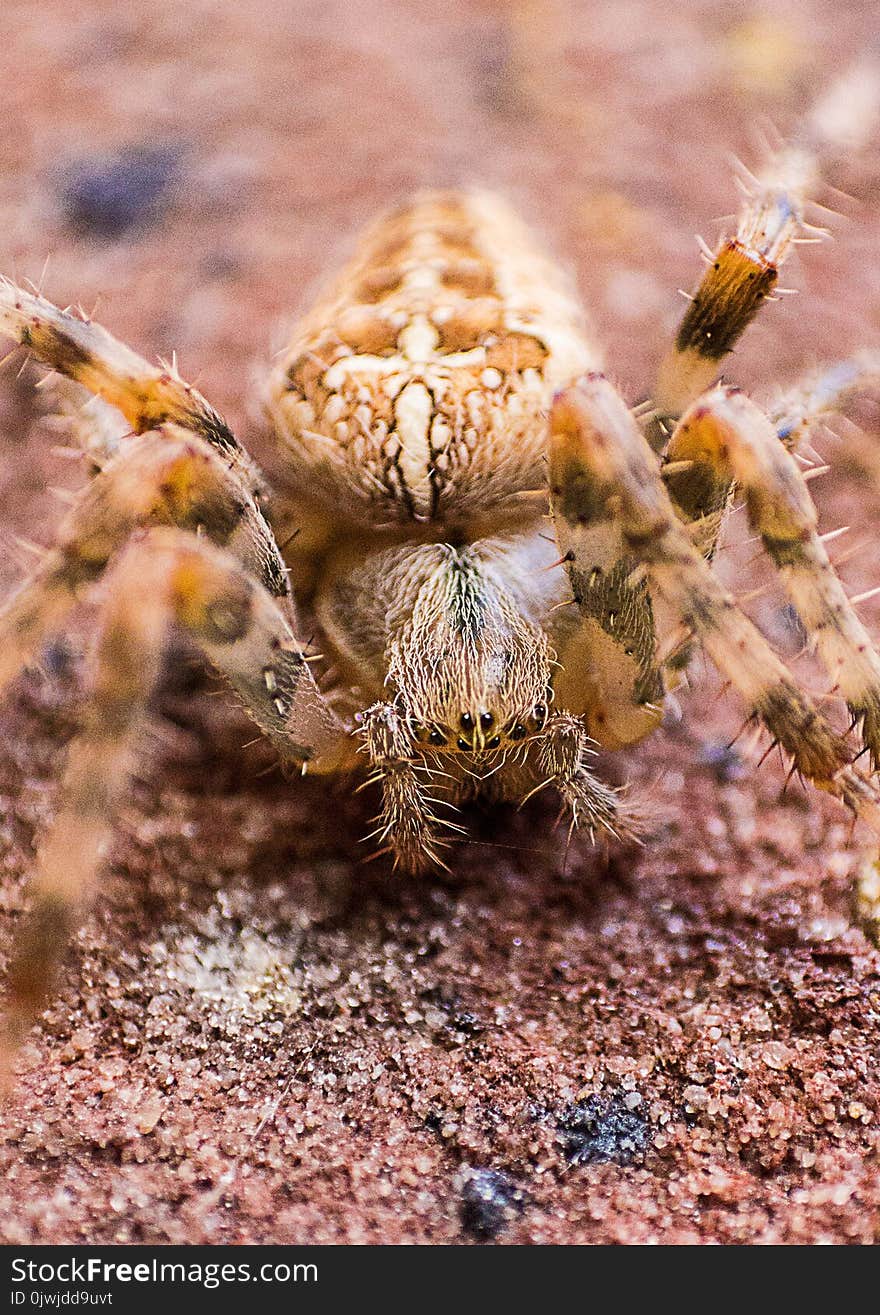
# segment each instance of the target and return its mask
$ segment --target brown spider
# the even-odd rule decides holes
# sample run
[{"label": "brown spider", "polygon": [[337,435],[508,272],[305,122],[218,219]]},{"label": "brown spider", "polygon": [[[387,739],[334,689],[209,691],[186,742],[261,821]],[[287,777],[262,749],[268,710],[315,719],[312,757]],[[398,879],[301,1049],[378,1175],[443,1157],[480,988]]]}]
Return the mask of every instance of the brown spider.
[{"label": "brown spider", "polygon": [[[421,195],[371,228],[340,277],[303,321],[267,381],[264,404],[285,458],[286,485],[272,491],[223,420],[172,368],[153,367],[99,327],[7,282],[0,289],[0,326],[43,363],[103,399],[76,423],[96,472],[61,526],[53,550],[0,613],[0,682],[9,682],[89,590],[99,607],[87,711],[67,764],[59,813],[41,846],[29,913],[11,967],[5,1043],[9,1055],[39,1011],[79,910],[89,894],[134,762],[141,721],[173,626],[199,644],[285,761],[322,774],[365,768],[382,793],[381,842],[410,870],[436,863],[446,820],[437,790],[450,802],[482,790],[513,799],[550,784],[589,834],[630,829],[634,809],[592,771],[593,748],[632,745],[660,725],[662,700],[697,640],[802,776],[834,794],[880,835],[880,661],[827,557],[796,450],[814,420],[878,377],[878,360],[865,354],[799,384],[768,414],[735,388],[714,386],[722,361],[771,292],[790,246],[809,228],[803,216],[826,141],[815,116],[796,144],[779,150],[760,177],[749,180],[736,237],[718,244],[663,365],[650,412],[637,418],[602,372],[601,353],[564,279],[505,205],[485,193]],[[806,694],[715,576],[710,559],[736,488],[868,755],[863,770],[852,764],[856,750]],[[319,687],[302,642],[314,626],[331,677]]]}]

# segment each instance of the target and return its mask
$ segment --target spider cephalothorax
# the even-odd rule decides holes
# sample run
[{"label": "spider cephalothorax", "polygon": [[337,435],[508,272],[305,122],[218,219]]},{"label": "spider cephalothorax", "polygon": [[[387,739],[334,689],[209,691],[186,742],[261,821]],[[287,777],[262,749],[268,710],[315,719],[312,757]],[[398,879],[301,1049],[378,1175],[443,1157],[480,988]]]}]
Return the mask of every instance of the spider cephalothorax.
[{"label": "spider cephalothorax", "polygon": [[[171,628],[200,645],[285,761],[314,772],[366,771],[382,793],[378,835],[396,860],[414,869],[436,862],[455,825],[443,805],[481,790],[517,800],[545,786],[557,789],[574,823],[591,833],[627,830],[633,817],[625,798],[596,775],[596,750],[632,745],[658,726],[664,697],[698,641],[803,776],[838,797],[880,834],[880,661],[828,559],[796,452],[814,419],[878,377],[877,361],[867,354],[812,377],[766,412],[736,389],[713,386],[723,359],[774,287],[779,266],[801,231],[816,161],[832,143],[815,128],[750,181],[737,235],[715,251],[660,373],[652,410],[633,414],[603,372],[601,352],[563,276],[502,201],[482,193],[423,194],[374,226],[342,274],[300,325],[266,382],[263,401],[283,458],[282,483],[271,491],[224,421],[173,369],[151,366],[99,327],[9,283],[0,287],[0,326],[46,365],[103,399],[73,425],[94,466],[94,478],[69,512],[50,554],[0,614],[0,681],[9,681],[89,591],[98,611],[88,707],[67,767],[60,811],[41,848],[33,904],[12,968],[7,1041],[12,1047],[39,1008],[78,907],[87,896],[135,760],[139,726]],[[861,742],[835,729],[722,586],[711,567],[719,529],[736,489]],[[314,632],[320,654],[308,655],[302,640]]]},{"label": "spider cephalothorax", "polygon": [[[389,651],[388,684],[400,692],[418,740],[446,750],[470,753],[496,750],[504,744],[518,742],[543,725],[547,712],[536,718],[535,709],[546,703],[550,674],[547,636],[538,622],[527,617],[515,592],[505,585],[505,545],[486,542],[461,548],[444,545],[427,545],[414,550],[412,566],[419,574],[419,583],[413,583],[414,607],[407,607]],[[388,609],[393,633],[394,607]]]}]

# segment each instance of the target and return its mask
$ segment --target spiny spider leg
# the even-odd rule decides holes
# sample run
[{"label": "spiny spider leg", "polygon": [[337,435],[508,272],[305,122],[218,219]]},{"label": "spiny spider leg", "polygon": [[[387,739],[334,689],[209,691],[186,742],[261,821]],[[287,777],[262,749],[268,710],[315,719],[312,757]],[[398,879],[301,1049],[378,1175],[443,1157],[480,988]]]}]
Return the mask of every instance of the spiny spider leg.
[{"label": "spiny spider leg", "polygon": [[[705,394],[683,415],[673,431],[663,458],[662,475],[668,491],[683,520],[691,526],[691,538],[711,558],[724,514],[731,504],[735,487],[732,469],[723,463],[694,460],[700,449],[692,434],[694,421],[710,394]],[[880,383],[880,353],[865,351],[811,372],[779,393],[766,408],[779,443],[789,452],[796,454],[818,422],[845,408],[857,396],[875,391]]]},{"label": "spiny spider leg", "polygon": [[177,626],[193,639],[230,682],[282,753],[297,761],[312,754],[315,740],[327,734],[327,714],[315,689],[302,698],[303,689],[309,690],[307,669],[290,628],[277,603],[232,555],[183,530],[161,527],[135,533],[106,573],[96,641],[93,649],[91,689],[82,732],[73,742],[64,778],[60,810],[41,844],[31,906],[13,956],[3,1034],[0,1038],[0,1080],[8,1076],[9,1062],[44,1002],[56,968],[83,905],[90,895],[120,799],[131,778],[146,703],[156,681],[170,627]]},{"label": "spiny spider leg", "polygon": [[[57,541],[35,573],[0,610],[0,686],[10,680],[79,599],[81,592],[100,577],[112,556],[137,527],[162,524],[204,534],[227,548],[276,602],[291,629],[296,625],[283,562],[261,511],[228,463],[199,437],[173,424],[160,431],[130,440],[81,493],[62,524]],[[259,680],[239,690],[255,718],[272,735],[280,730],[270,676],[259,689]],[[303,744],[321,748],[329,735],[320,736],[320,746],[310,744],[316,729],[314,707],[321,699],[306,665],[298,678],[300,693],[297,701],[311,730]],[[289,746],[289,724],[283,721],[283,744]],[[328,710],[324,721],[332,728],[334,720]]]},{"label": "spiny spider leg", "polygon": [[262,487],[261,475],[223,419],[194,388],[183,380],[172,368],[151,365],[99,325],[62,310],[44,298],[21,289],[8,280],[0,279],[0,332],[27,346],[41,363],[75,381],[117,408],[137,435],[170,421],[200,435],[236,468],[244,483],[253,491]]},{"label": "spiny spider leg", "polygon": [[748,193],[740,213],[736,235],[720,242],[681,322],[673,346],[660,366],[654,402],[661,417],[674,419],[715,381],[724,357],[728,355],[776,286],[779,271],[802,227],[805,200],[815,181],[814,162],[809,153],[790,147],[774,156]]},{"label": "spiny spider leg", "polygon": [[701,642],[717,667],[740,693],[751,711],[792,758],[797,771],[844,802],[880,836],[880,794],[875,784],[852,765],[848,739],[837,733],[808,696],[799,687],[763,636],[741,611],[692,542],[672,504],[661,478],[657,460],[622,399],[602,375],[591,375],[557,396],[553,405],[551,457],[579,480],[585,499],[614,507],[624,541],[634,559],[645,564],[650,588]]},{"label": "spiny spider leg", "polygon": [[[691,540],[708,560],[712,560],[725,516],[732,506],[737,487],[731,462],[708,457],[717,444],[708,438],[704,449],[700,435],[700,420],[705,418],[705,403],[713,394],[707,394],[688,409],[675,426],[662,459],[661,475],[678,515],[687,526]],[[852,399],[875,390],[880,382],[880,357],[876,352],[865,351],[810,373],[777,395],[767,410],[779,446],[794,454],[805,444],[813,428],[824,418],[844,408]],[[689,644],[680,649],[678,667],[686,660]],[[766,419],[763,427],[766,439]]]},{"label": "spiny spider leg", "polygon": [[343,729],[321,697],[295,635],[295,616],[279,553],[259,509],[247,502],[227,465],[197,437],[171,425],[177,439],[150,434],[134,440],[88,484],[62,525],[57,543],[35,573],[0,610],[0,686],[10,680],[77,602],[83,589],[100,578],[112,557],[139,527],[162,525],[192,532],[201,531],[234,554],[237,569],[252,582],[261,624],[278,639],[277,658],[271,644],[229,666],[227,650],[209,656],[220,665],[250,714],[286,757],[305,761],[333,748]]},{"label": "spiny spider leg", "polygon": [[90,476],[100,470],[132,437],[132,430],[119,410],[71,379],[51,371],[38,386],[44,399],[46,416],[64,436],[64,450],[71,453],[77,451],[88,458],[87,467]]},{"label": "spiny spider leg", "polygon": [[434,808],[441,802],[426,793],[427,773],[419,774],[420,761],[414,756],[415,744],[405,719],[391,703],[374,704],[361,715],[366,749],[372,773],[369,781],[379,783],[382,791],[382,811],[376,836],[393,855],[395,866],[400,865],[404,870],[416,872],[426,864],[446,868],[438,852],[445,846],[438,834],[439,826],[454,831],[461,829],[435,813]]},{"label": "spiny spider leg", "polygon": [[173,374],[153,369],[103,330],[62,313],[45,300],[0,285],[0,322],[48,364],[112,402],[136,429],[151,431],[122,441],[115,456],[98,453],[98,473],[78,497],[40,567],[0,611],[0,685],[11,679],[89,587],[101,582],[102,619],[95,661],[95,687],[82,736],[72,746],[59,816],[42,844],[34,907],[15,955],[4,1049],[8,1059],[38,1010],[80,904],[90,890],[121,791],[127,783],[144,703],[150,694],[168,626],[175,623],[200,645],[285,760],[301,763],[317,758],[332,765],[344,752],[347,734],[318,691],[295,632],[295,614],[284,563],[258,501],[259,474],[223,422],[197,394]]},{"label": "spiny spider leg", "polygon": [[[720,240],[714,252],[704,249],[708,266],[681,322],[675,340],[660,366],[654,398],[655,412],[648,429],[652,446],[661,450],[674,420],[714,382],[725,359],[777,286],[779,271],[796,243],[819,240],[825,233],[806,222],[805,211],[820,187],[823,167],[845,147],[851,155],[854,144],[865,140],[877,118],[879,76],[876,68],[865,66],[847,70],[808,114],[792,141],[773,150],[759,174],[739,177],[743,198],[734,237]],[[868,84],[874,96],[847,96],[847,88]],[[866,114],[870,123],[856,121],[860,114]],[[836,112],[827,110],[834,102]]]},{"label": "spiny spider leg", "polygon": [[[227,548],[277,602],[292,635],[297,623],[285,565],[259,503],[261,476],[224,421],[192,387],[173,372],[153,367],[99,326],[62,311],[46,300],[0,280],[0,328],[28,346],[40,360],[117,407],[137,432],[152,431],[126,441],[83,493],[64,524],[58,546],[0,614],[0,635],[7,640],[0,663],[0,684],[10,678],[75,601],[79,591],[98,576],[135,526],[169,524],[202,533]],[[333,756],[343,730],[323,700],[294,640],[300,669],[295,678],[268,665],[233,683],[252,716],[288,758],[312,759],[327,750]],[[283,680],[297,689],[293,709],[288,708],[286,695],[276,689]],[[303,753],[291,751],[295,741]]]},{"label": "spiny spider leg", "polygon": [[880,659],[845,592],[817,530],[817,513],[800,467],[778,437],[772,423],[754,402],[736,390],[718,387],[690,408],[679,424],[672,442],[676,460],[691,461],[690,487],[719,488],[734,482],[743,493],[749,521],[776,567],[791,602],[833,682],[833,692],[845,701],[854,720],[860,722],[873,769],[880,765]]},{"label": "spiny spider leg", "polygon": [[539,764],[547,785],[552,785],[562,798],[569,812],[573,827],[584,829],[594,844],[597,832],[612,836],[635,835],[638,830],[636,812],[628,809],[619,792],[595,776],[589,769],[589,760],[595,757],[594,742],[588,735],[582,719],[563,712],[550,717],[541,738]]},{"label": "spiny spider leg", "polygon": [[789,451],[797,451],[816,424],[824,418],[842,410],[859,395],[876,391],[880,385],[880,352],[866,350],[811,372],[774,397],[767,409],[779,437]]},{"label": "spiny spider leg", "polygon": [[[606,748],[617,749],[641,739],[660,725],[664,678],[656,660],[657,639],[654,614],[643,570],[625,542],[614,505],[605,498],[596,496],[594,482],[574,449],[559,440],[563,414],[557,409],[550,423],[558,431],[552,435],[548,451],[551,518],[571,588],[574,607],[565,607],[554,619],[553,637],[561,668],[554,680],[557,702],[562,708],[584,710],[590,733]],[[604,428],[611,429],[619,423],[617,399],[612,397],[614,405],[603,417]],[[595,406],[603,407],[603,398],[596,397]]]}]

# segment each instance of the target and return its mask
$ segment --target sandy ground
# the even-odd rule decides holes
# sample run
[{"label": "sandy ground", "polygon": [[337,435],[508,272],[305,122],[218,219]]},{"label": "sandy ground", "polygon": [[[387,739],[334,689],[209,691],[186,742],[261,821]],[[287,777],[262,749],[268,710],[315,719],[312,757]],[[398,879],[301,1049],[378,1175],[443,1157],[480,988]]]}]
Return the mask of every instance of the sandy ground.
[{"label": "sandy ground", "polygon": [[[719,750],[741,721],[736,702],[697,660],[679,721],[615,767],[651,792],[665,821],[646,849],[605,855],[576,840],[568,856],[550,804],[475,816],[447,879],[403,880],[361,860],[371,801],[273,772],[238,714],[172,675],[163,705],[175,724],[151,737],[100,898],[78,939],[57,997],[24,1053],[19,1095],[2,1113],[0,1231],[4,1242],[876,1241],[880,1224],[880,960],[852,921],[849,888],[864,843],[834,802],[790,788],[775,758],[760,768]],[[755,159],[753,128],[769,119],[786,131],[820,84],[876,40],[876,6],[803,0],[747,6],[708,0],[678,8],[657,1],[406,4],[399,0],[190,0],[111,7],[82,0],[7,0],[1,16],[4,132],[0,146],[0,268],[39,281],[57,302],[79,302],[146,354],[172,353],[270,468],[274,455],[247,402],[253,368],[365,218],[420,185],[480,182],[508,193],[574,272],[605,338],[611,368],[633,401],[644,394],[698,267],[693,233],[713,239],[734,202],[727,152]],[[872,154],[841,169],[834,242],[804,249],[785,277],[802,295],[768,309],[735,356],[729,373],[760,396],[811,364],[876,340],[880,313],[880,168]],[[2,704],[0,868],[4,951],[23,906],[36,835],[54,811],[63,749],[76,724],[79,665],[76,641],[17,682]],[[61,510],[50,488],[81,483],[13,365],[0,379],[2,587],[11,589],[28,563],[16,536],[48,543]],[[814,484],[825,528],[853,524],[842,572],[853,592],[876,584],[878,492],[852,457],[857,432],[845,422],[817,442],[835,471]],[[800,646],[779,596],[771,591],[752,607],[783,654]],[[745,587],[756,573],[737,518],[719,569]],[[876,600],[863,613],[880,634]]]}]

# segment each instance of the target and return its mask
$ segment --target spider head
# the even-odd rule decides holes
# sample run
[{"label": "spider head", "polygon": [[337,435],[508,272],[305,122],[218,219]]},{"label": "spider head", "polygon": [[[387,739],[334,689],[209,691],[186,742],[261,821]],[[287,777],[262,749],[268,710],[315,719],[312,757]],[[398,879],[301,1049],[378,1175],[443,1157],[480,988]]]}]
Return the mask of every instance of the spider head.
[{"label": "spider head", "polygon": [[392,646],[389,676],[419,746],[442,753],[485,755],[508,751],[542,729],[549,714],[549,646],[544,630],[529,620],[492,574],[480,568],[466,550],[449,551],[420,591],[416,606]]},{"label": "spider head", "polygon": [[542,730],[549,714],[547,702],[539,702],[526,711],[502,718],[491,707],[472,712],[465,710],[460,713],[456,724],[435,723],[428,725],[417,721],[413,728],[415,738],[422,746],[441,752],[481,755],[501,752],[514,748]]}]

